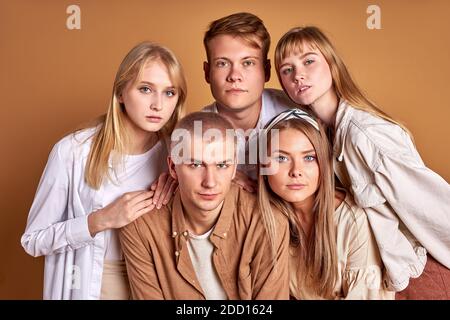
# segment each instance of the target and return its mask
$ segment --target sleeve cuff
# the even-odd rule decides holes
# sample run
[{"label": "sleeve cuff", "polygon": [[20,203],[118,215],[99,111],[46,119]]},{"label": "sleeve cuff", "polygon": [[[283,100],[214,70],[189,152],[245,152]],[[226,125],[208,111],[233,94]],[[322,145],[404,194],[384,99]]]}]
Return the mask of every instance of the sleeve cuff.
[{"label": "sleeve cuff", "polygon": [[66,233],[69,244],[76,247],[87,242],[91,242],[94,238],[90,234],[88,226],[88,215],[84,216],[80,216],[69,221],[68,220]]}]

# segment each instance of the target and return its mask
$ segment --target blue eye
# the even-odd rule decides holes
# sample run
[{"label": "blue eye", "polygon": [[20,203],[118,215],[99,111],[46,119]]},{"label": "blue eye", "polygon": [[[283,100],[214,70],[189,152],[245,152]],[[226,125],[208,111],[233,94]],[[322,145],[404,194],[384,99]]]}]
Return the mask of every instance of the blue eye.
[{"label": "blue eye", "polygon": [[308,162],[312,162],[316,160],[316,157],[311,155],[306,155],[304,159]]},{"label": "blue eye", "polygon": [[287,157],[282,155],[279,155],[275,157],[275,160],[279,162],[284,162],[288,161],[288,158]]},{"label": "blue eye", "polygon": [[230,165],[226,163],[219,163],[221,164],[217,164],[217,167],[220,169],[225,169],[229,167]]},{"label": "blue eye", "polygon": [[152,91],[151,88],[150,88],[146,86],[144,87],[139,88],[139,90],[143,93],[150,93]]},{"label": "blue eye", "polygon": [[193,162],[195,163],[191,163],[189,166],[192,168],[199,168],[203,165],[202,164],[198,162]]},{"label": "blue eye", "polygon": [[176,92],[173,90],[168,90],[170,91],[166,91],[166,95],[169,97],[172,97],[176,95]]}]

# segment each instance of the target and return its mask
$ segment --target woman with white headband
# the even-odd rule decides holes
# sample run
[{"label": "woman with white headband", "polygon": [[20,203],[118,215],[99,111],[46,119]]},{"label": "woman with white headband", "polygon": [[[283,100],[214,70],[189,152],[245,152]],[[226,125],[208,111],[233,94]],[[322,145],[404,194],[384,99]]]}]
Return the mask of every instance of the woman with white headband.
[{"label": "woman with white headband", "polygon": [[274,244],[276,239],[274,218],[270,203],[281,211],[289,220],[291,237],[290,244],[289,270],[290,274],[290,296],[295,299],[394,299],[394,293],[383,286],[383,265],[364,211],[356,206],[350,194],[342,190],[335,190],[332,163],[332,155],[326,135],[321,125],[307,113],[299,109],[294,109],[283,112],[271,121],[261,133],[261,143],[267,146],[266,158],[260,158],[260,167],[258,201],[266,227]]},{"label": "woman with white headband", "polygon": [[275,54],[276,71],[283,88],[292,100],[318,117],[326,127],[333,149],[334,170],[341,184],[351,192],[358,206],[365,210],[379,248],[380,254],[387,271],[386,282],[390,289],[401,292],[397,299],[449,299],[450,295],[450,230],[450,186],[444,179],[425,165],[412,140],[408,129],[381,110],[359,89],[341,58],[325,34],[315,26],[292,28],[279,40]]}]

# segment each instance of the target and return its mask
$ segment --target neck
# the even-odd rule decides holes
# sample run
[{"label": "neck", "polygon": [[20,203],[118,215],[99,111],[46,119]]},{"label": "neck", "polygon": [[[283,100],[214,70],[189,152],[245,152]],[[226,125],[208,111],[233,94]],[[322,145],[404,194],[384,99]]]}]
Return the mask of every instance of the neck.
[{"label": "neck", "polygon": [[293,208],[296,215],[297,216],[302,228],[307,236],[308,237],[309,237],[310,231],[314,222],[314,214],[313,210],[314,204],[314,196],[311,196],[306,199],[300,202],[292,203]]},{"label": "neck", "polygon": [[187,228],[192,233],[196,235],[201,235],[205,233],[211,229],[216,224],[221,212],[223,206],[223,202],[216,208],[212,210],[208,211],[204,211],[197,208],[191,207],[188,202],[184,202],[181,195],[183,211]]},{"label": "neck", "polygon": [[261,98],[254,104],[249,107],[243,109],[237,110],[229,108],[220,104],[216,102],[217,109],[219,114],[231,122],[236,129],[243,129],[244,131],[255,128],[259,119],[260,114],[262,106],[262,95]]},{"label": "neck", "polygon": [[134,124],[126,116],[125,124],[128,137],[128,144],[126,149],[126,153],[130,155],[142,154],[149,150],[156,144],[159,139],[157,132],[149,132],[141,129]]},{"label": "neck", "polygon": [[317,117],[319,117],[321,121],[325,123],[327,127],[334,127],[336,116],[339,101],[334,89],[330,88],[326,93],[311,104],[310,107]]}]

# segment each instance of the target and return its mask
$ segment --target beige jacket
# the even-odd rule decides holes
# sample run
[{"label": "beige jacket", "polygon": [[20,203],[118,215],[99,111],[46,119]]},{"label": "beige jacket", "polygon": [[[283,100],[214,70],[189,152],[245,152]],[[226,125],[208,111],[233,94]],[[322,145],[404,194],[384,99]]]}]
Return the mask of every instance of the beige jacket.
[{"label": "beige jacket", "polygon": [[344,186],[351,191],[358,206],[364,208],[378,245],[383,262],[387,270],[386,286],[399,292],[408,286],[409,278],[416,278],[422,273],[426,260],[427,250],[437,260],[450,269],[450,187],[442,177],[426,167],[408,134],[398,126],[364,111],[353,108],[345,101],[341,101],[338,108],[336,120],[336,133],[334,147],[335,173]]},{"label": "beige jacket", "polygon": [[[289,229],[287,220],[280,212],[276,211],[278,242],[276,246],[276,262],[272,264],[272,252],[261,215],[256,204],[256,197],[233,184],[225,199],[221,212],[210,238],[215,248],[212,258],[215,269],[229,300],[265,299],[264,300],[289,299],[289,276],[288,271]],[[203,300],[205,296],[198,280],[190,258],[187,243],[189,238],[179,193],[177,192],[171,202],[167,206],[154,210],[121,229],[120,238],[127,266],[128,275],[133,299],[150,299]]]},{"label": "beige jacket", "polygon": [[[383,271],[384,267],[380,257],[379,251],[368,222],[367,217],[363,209],[359,208],[354,202],[351,195],[347,194],[344,200],[335,211],[334,220],[336,231],[336,245],[338,264],[338,275],[334,290],[334,299],[362,300],[393,300],[396,292],[387,290],[383,283]],[[298,284],[298,265],[299,261],[297,248],[291,247],[290,250],[289,268],[290,276],[290,295],[296,299],[325,299],[309,288]]]}]

